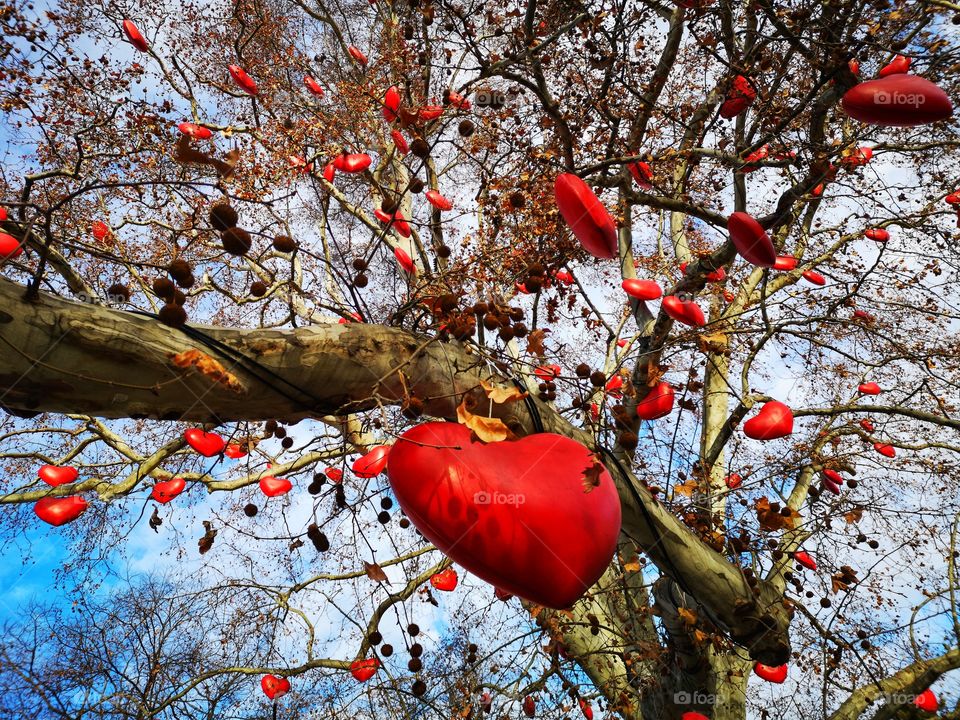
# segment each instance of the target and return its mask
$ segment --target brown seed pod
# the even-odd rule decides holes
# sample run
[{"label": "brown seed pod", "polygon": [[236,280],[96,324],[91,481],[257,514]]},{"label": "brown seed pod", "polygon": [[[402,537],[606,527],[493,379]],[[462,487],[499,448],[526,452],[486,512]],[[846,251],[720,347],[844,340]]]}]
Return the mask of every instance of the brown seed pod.
[{"label": "brown seed pod", "polygon": [[411,179],[409,184],[409,188],[412,193],[418,194],[424,191],[425,185],[423,181],[415,177]]},{"label": "brown seed pod", "polygon": [[430,153],[430,148],[428,143],[422,138],[418,137],[410,145],[411,152],[417,157],[424,158],[428,157]]},{"label": "brown seed pod", "polygon": [[468,137],[475,133],[475,126],[473,122],[468,119],[464,119],[459,123],[458,130],[459,134],[464,137]]},{"label": "brown seed pod", "polygon": [[175,289],[171,299],[167,301],[179,305],[183,306],[186,300],[186,296],[180,289]]},{"label": "brown seed pod", "polygon": [[152,284],[152,288],[155,295],[162,299],[169,301],[173,296],[176,289],[174,284],[169,278],[157,277]]},{"label": "brown seed pod", "polygon": [[233,227],[223,232],[221,236],[221,241],[223,248],[227,253],[238,256],[243,256],[249,251],[252,245],[252,238],[248,232],[238,227]]},{"label": "brown seed pod", "polygon": [[352,267],[359,272],[362,272],[367,269],[368,265],[367,261],[362,258],[355,258],[352,262]]},{"label": "brown seed pod", "polygon": [[516,191],[510,194],[508,201],[511,207],[515,209],[522,209],[526,204],[526,197],[520,191]]},{"label": "brown seed pod", "polygon": [[169,263],[167,270],[170,275],[179,286],[184,287],[183,281],[192,276],[192,268],[189,263],[182,259],[175,259]]},{"label": "brown seed pod", "polygon": [[252,296],[257,297],[263,297],[267,292],[267,287],[265,283],[261,281],[257,280],[252,283],[250,287],[250,292]]},{"label": "brown seed pod", "polygon": [[446,245],[442,245],[437,248],[437,254],[439,258],[445,259],[450,257],[451,253],[451,248]]},{"label": "brown seed pod", "polygon": [[115,301],[122,301],[124,302],[129,301],[131,293],[127,285],[120,283],[114,283],[108,288],[107,293],[109,297]]},{"label": "brown seed pod", "polygon": [[358,288],[363,288],[367,286],[369,281],[369,277],[361,272],[354,277],[353,281],[353,285]]},{"label": "brown seed pod", "polygon": [[590,381],[593,386],[598,387],[602,387],[606,381],[606,377],[604,373],[600,371],[594,371],[590,376]]},{"label": "brown seed pod", "polygon": [[391,215],[395,213],[399,208],[399,201],[393,198],[384,197],[381,202],[381,210],[385,213]]},{"label": "brown seed pod", "polygon": [[284,253],[290,253],[295,252],[298,248],[296,241],[287,235],[279,235],[274,238],[272,243],[274,248],[278,251]]},{"label": "brown seed pod", "polygon": [[236,210],[226,202],[220,202],[211,207],[209,215],[210,224],[214,229],[222,232],[236,226],[239,218]]},{"label": "brown seed pod", "polygon": [[495,330],[500,326],[500,322],[497,316],[492,313],[487,313],[483,318],[483,323],[484,327],[488,330]]},{"label": "brown seed pod", "polygon": [[187,319],[187,314],[183,307],[179,305],[168,303],[161,308],[158,314],[158,318],[162,323],[171,327],[180,327],[184,325]]}]

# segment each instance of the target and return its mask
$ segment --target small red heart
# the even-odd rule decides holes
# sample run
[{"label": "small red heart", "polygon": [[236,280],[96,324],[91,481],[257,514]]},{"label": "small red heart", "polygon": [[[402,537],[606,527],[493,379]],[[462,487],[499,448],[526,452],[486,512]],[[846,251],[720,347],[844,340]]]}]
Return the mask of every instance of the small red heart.
[{"label": "small red heart", "polygon": [[204,140],[212,138],[212,133],[210,129],[191,122],[182,122],[177,126],[180,133],[197,140]]},{"label": "small red heart", "polygon": [[693,301],[683,300],[676,296],[671,295],[663,298],[661,307],[667,315],[676,321],[692,326],[697,327],[705,325],[706,321],[703,313],[699,306]]},{"label": "small red heart", "polygon": [[837,482],[826,476],[821,477],[821,483],[823,487],[833,494],[837,495],[841,495],[841,486]]},{"label": "small red heart", "polygon": [[317,97],[323,97],[324,93],[323,89],[315,79],[308,75],[304,77],[304,84],[310,93]]},{"label": "small red heart", "polygon": [[342,153],[335,158],[333,162],[334,167],[338,170],[349,173],[360,173],[367,169],[372,163],[372,159],[367,153]]},{"label": "small red heart", "polygon": [[879,395],[882,391],[880,387],[877,383],[873,382],[859,384],[858,389],[859,394],[872,395]]},{"label": "small red heart", "polygon": [[533,696],[528,695],[524,699],[522,703],[522,708],[525,715],[530,718],[534,717],[535,713],[535,700]]},{"label": "small red heart", "polygon": [[291,481],[285,478],[279,478],[271,476],[265,476],[259,482],[259,486],[262,492],[268,497],[277,497],[285,494],[292,489],[292,485]]},{"label": "small red heart", "polygon": [[417,115],[420,122],[428,122],[437,119],[443,114],[444,110],[443,106],[431,105],[421,107],[417,112]]},{"label": "small red heart", "polygon": [[148,45],[144,37],[135,24],[130,19],[125,19],[122,24],[123,31],[132,45],[142,52],[148,52]]},{"label": "small red heart", "polygon": [[430,581],[431,585],[436,589],[442,591],[452,591],[456,588],[458,581],[458,577],[456,571],[452,568],[448,568],[431,576]]},{"label": "small red heart", "polygon": [[350,668],[350,672],[355,679],[360,682],[365,682],[374,676],[380,667],[380,661],[376,658],[370,658],[362,660],[356,660],[351,663]]},{"label": "small red heart", "polygon": [[843,477],[836,471],[831,469],[823,469],[823,475],[834,483],[839,486],[843,485],[844,481]]},{"label": "small red heart", "polygon": [[76,468],[66,466],[62,467],[49,465],[43,465],[38,469],[37,474],[39,478],[49,485],[56,487],[60,485],[72,483],[78,479],[79,474]]},{"label": "small red heart", "polygon": [[563,173],[557,176],[555,183],[555,197],[557,206],[566,223],[585,250],[596,257],[603,259],[617,258],[619,250],[619,243],[616,224],[609,212],[596,195],[582,179],[571,173]]},{"label": "small red heart", "polygon": [[747,261],[760,267],[774,267],[777,260],[777,255],[772,242],[759,223],[751,216],[743,212],[735,212],[728,219],[727,227],[730,238],[739,254]]},{"label": "small red heart", "polygon": [[896,453],[895,448],[888,444],[878,443],[874,443],[873,447],[875,451],[882,455],[886,457],[891,458],[895,457]]},{"label": "small red heart", "polygon": [[551,365],[538,366],[534,371],[534,375],[543,382],[551,381],[560,376],[562,370],[559,365],[553,364]]},{"label": "small red heart", "polygon": [[371,478],[380,474],[386,467],[389,454],[391,450],[391,446],[385,445],[379,445],[372,449],[353,463],[352,468],[354,475],[361,478]]},{"label": "small red heart", "polygon": [[349,54],[353,58],[362,65],[365,66],[368,64],[368,59],[366,55],[358,48],[350,44],[347,49]]},{"label": "small red heart", "polygon": [[817,570],[817,564],[807,552],[803,551],[797,551],[794,555],[795,561],[804,567],[813,571]]},{"label": "small red heart", "polygon": [[396,247],[394,250],[395,258],[404,271],[412,275],[416,275],[416,268],[408,253],[400,247]]},{"label": "small red heart", "polygon": [[448,211],[453,208],[453,204],[445,197],[435,190],[429,190],[425,193],[425,197],[432,206],[441,211]]},{"label": "small red heart", "polygon": [[0,260],[16,259],[22,252],[22,243],[14,237],[6,233],[0,232]]},{"label": "small red heart", "polygon": [[734,473],[727,476],[725,480],[726,487],[731,490],[739,488],[742,484],[742,477],[738,474]]},{"label": "small red heart", "polygon": [[225,447],[225,442],[220,436],[214,433],[209,433],[196,428],[192,428],[185,431],[184,436],[187,443],[197,452],[205,457],[211,457],[216,455],[223,451]]},{"label": "small red heart", "polygon": [[770,440],[784,437],[792,434],[794,419],[791,409],[786,405],[778,401],[768,401],[756,416],[744,423],[743,430],[748,437],[759,440]]},{"label": "small red heart", "polygon": [[797,266],[797,260],[795,257],[787,255],[777,255],[773,268],[774,269],[780,271],[793,271]]},{"label": "small red heart", "polygon": [[228,458],[237,459],[244,457],[248,454],[247,450],[241,445],[234,443],[230,443],[225,447],[224,453]]},{"label": "small red heart", "polygon": [[[391,133],[391,138],[398,152],[402,155],[407,155],[409,152],[409,146],[403,134],[398,130],[393,130]],[[432,191],[428,191],[427,196]]]},{"label": "small red heart", "polygon": [[162,504],[168,503],[181,493],[185,488],[185,480],[180,477],[175,477],[167,481],[156,482],[152,490],[151,495],[154,500]]},{"label": "small red heart", "polygon": [[391,86],[386,92],[384,100],[383,115],[388,122],[393,122],[397,119],[397,115],[401,105],[401,96],[399,90],[396,86]]},{"label": "small red heart", "polygon": [[698,712],[690,711],[691,712],[686,712],[681,716],[681,720],[710,720],[708,717]]},{"label": "small red heart", "polygon": [[902,55],[898,54],[895,58],[878,72],[878,77],[882,78],[891,75],[908,73],[911,63],[911,59]]},{"label": "small red heart", "polygon": [[79,496],[69,496],[60,498],[48,497],[40,499],[34,506],[34,512],[41,520],[55,526],[60,526],[72,521],[81,515],[88,507],[87,501]]},{"label": "small red heart", "polygon": [[655,282],[650,280],[634,279],[627,279],[622,281],[622,288],[629,296],[642,301],[656,300],[662,296],[662,288]]},{"label": "small red heart", "polygon": [[875,425],[868,419],[863,419],[865,420],[861,420],[859,424],[861,428],[868,432],[872,433],[875,429]]},{"label": "small red heart", "polygon": [[328,162],[324,167],[323,172],[323,176],[326,181],[330,183],[334,182],[336,170],[333,162]]},{"label": "small red heart", "polygon": [[936,696],[931,689],[927,689],[914,699],[914,705],[920,709],[929,712],[936,712],[938,708],[938,702]]},{"label": "small red heart", "polygon": [[333,483],[338,484],[342,481],[343,475],[343,471],[337,468],[327,468],[324,472],[325,474]]},{"label": "small red heart", "polygon": [[582,698],[579,698],[578,702],[580,709],[586,720],[593,720],[593,711],[591,705],[587,701]]},{"label": "small red heart", "polygon": [[650,389],[646,396],[637,404],[636,411],[640,418],[646,420],[654,420],[668,415],[673,410],[675,393],[673,387],[668,383],[660,381],[657,385]]},{"label": "small red heart", "polygon": [[235,83],[245,92],[252,96],[258,95],[258,89],[254,80],[248,75],[244,69],[237,65],[232,64],[228,66],[228,70]]},{"label": "small red heart", "polygon": [[288,679],[271,675],[265,675],[261,680],[261,686],[264,693],[269,699],[273,700],[278,699],[290,691],[290,683]]},{"label": "small red heart", "polygon": [[807,270],[802,273],[802,277],[813,284],[820,286],[824,286],[826,283],[826,279],[823,275],[812,270]]},{"label": "small red heart", "polygon": [[755,674],[761,678],[770,682],[777,683],[782,683],[787,678],[788,668],[786,664],[774,667],[760,663],[756,663],[754,667]]},{"label": "small red heart", "polygon": [[621,397],[620,389],[623,387],[623,379],[621,375],[617,374],[612,377],[605,385],[605,391],[617,397]]}]

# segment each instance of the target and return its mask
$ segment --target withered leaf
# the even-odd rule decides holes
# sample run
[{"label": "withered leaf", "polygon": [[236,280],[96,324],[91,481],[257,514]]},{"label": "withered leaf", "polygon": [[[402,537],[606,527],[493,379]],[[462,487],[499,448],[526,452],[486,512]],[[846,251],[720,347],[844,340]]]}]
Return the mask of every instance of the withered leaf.
[{"label": "withered leaf", "polygon": [[847,591],[850,585],[859,582],[856,573],[850,566],[845,565],[840,567],[840,572],[831,576],[831,582],[832,592],[835,594],[841,590]]},{"label": "withered leaf", "polygon": [[546,353],[544,346],[544,342],[546,338],[546,332],[542,329],[537,329],[528,333],[527,338],[527,351],[542,358]]},{"label": "withered leaf", "polygon": [[780,510],[773,510],[768,499],[765,496],[755,501],[754,506],[757,513],[759,523],[762,529],[769,531],[774,531],[786,529],[794,529],[796,522],[800,517],[799,513],[793,509],[787,508]]},{"label": "withered leaf", "polygon": [[595,456],[593,456],[591,465],[583,471],[583,485],[584,493],[587,494],[591,492],[600,485],[600,478],[603,471],[604,467]]},{"label": "withered leaf", "polygon": [[520,400],[527,397],[527,393],[514,386],[507,386],[481,381],[481,385],[485,392],[487,397],[495,403],[501,404],[513,402]]},{"label": "withered leaf", "polygon": [[476,437],[483,443],[498,442],[516,438],[513,432],[498,418],[491,418],[472,414],[466,405],[467,401],[465,397],[457,409],[457,418],[459,423],[464,425],[471,429]]},{"label": "withered leaf", "polygon": [[863,507],[855,507],[849,511],[844,514],[844,518],[847,524],[853,524],[857,522],[862,518],[863,512]]},{"label": "withered leaf", "polygon": [[291,542],[289,546],[289,551],[292,552],[297,549],[303,546],[304,542],[298,538]]},{"label": "withered leaf", "polygon": [[683,623],[691,628],[696,625],[698,618],[696,611],[681,607],[677,607],[677,613]]},{"label": "withered leaf", "polygon": [[389,581],[383,569],[376,563],[368,563],[364,560],[364,571],[370,579],[376,582],[381,582],[389,584]]},{"label": "withered leaf", "polygon": [[154,506],[153,511],[151,517],[149,521],[149,527],[155,531],[153,532],[158,532],[158,528],[162,525],[162,521],[163,522],[158,513],[158,510],[156,506]]},{"label": "withered leaf", "polygon": [[218,531],[214,528],[211,522],[207,521],[203,521],[203,525],[205,529],[205,534],[198,542],[198,546],[200,554],[204,554],[211,549]]},{"label": "withered leaf", "polygon": [[225,180],[231,179],[240,154],[239,149],[233,149],[221,160],[197,149],[192,146],[192,138],[187,135],[180,135],[175,146],[173,156],[174,160],[181,163],[209,165],[214,168],[218,175]]},{"label": "withered leaf", "polygon": [[698,482],[692,478],[682,484],[673,486],[674,494],[678,494],[687,497],[692,497],[693,493],[698,489]]}]

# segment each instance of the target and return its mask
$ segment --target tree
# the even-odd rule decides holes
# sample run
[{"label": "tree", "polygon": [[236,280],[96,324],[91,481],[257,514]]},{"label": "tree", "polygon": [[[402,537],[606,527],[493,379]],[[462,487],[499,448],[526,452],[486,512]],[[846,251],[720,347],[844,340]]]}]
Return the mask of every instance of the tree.
[{"label": "tree", "polygon": [[[42,499],[83,496],[91,507],[56,533],[73,537],[75,572],[64,581],[86,584],[143,522],[169,540],[192,592],[258,620],[262,643],[227,638],[235,664],[175,671],[186,697],[208,682],[234,693],[238,676],[283,675],[301,700],[322,677],[318,701],[355,711],[351,663],[377,657],[385,665],[361,694],[369,712],[461,714],[538,699],[536,712],[564,716],[582,700],[625,718],[788,716],[847,718],[918,713],[911,700],[960,663],[953,597],[958,358],[952,120],[899,129],[854,121],[839,101],[858,81],[911,69],[956,96],[950,3],[708,4],[534,2],[522,4],[238,2],[215,8],[182,7],[171,17],[129,16],[116,4],[64,2],[41,15],[31,6],[6,6],[3,63],[7,122],[0,318],[5,364],[0,380],[9,533],[38,524],[31,507]],[[571,610],[499,603],[473,585],[436,648],[469,648],[455,678],[407,632],[408,666],[384,652],[382,634],[440,603],[427,581],[449,563],[396,517],[386,479],[350,473],[353,458],[428,419],[458,419],[520,437],[545,430],[579,441],[602,460],[621,498],[622,539],[608,570]],[[614,219],[603,236],[603,210],[590,215],[599,251],[577,229],[583,215],[558,212],[556,178],[565,172],[585,179]],[[770,268],[727,234],[732,213],[754,216],[779,257]],[[789,405],[796,427],[782,439],[750,440],[743,428],[775,400]],[[185,423],[218,432],[238,457],[201,459],[184,439]],[[790,666],[789,694],[773,694],[752,672],[754,663]],[[665,382],[679,398],[668,417],[647,421],[640,414]],[[192,713],[137,686],[137,714]],[[188,492],[161,507],[146,500],[155,484],[181,477]],[[79,468],[76,481],[51,488],[35,476],[41,464]],[[622,280],[655,280],[670,301],[624,295]],[[278,476],[300,483],[294,491],[265,501],[256,486]],[[17,677],[35,677],[29,644],[7,652]],[[68,691],[43,677],[20,713]],[[197,550],[181,534],[183,516],[204,523]],[[107,663],[90,672],[115,681]],[[242,589],[223,600],[217,586]]]}]

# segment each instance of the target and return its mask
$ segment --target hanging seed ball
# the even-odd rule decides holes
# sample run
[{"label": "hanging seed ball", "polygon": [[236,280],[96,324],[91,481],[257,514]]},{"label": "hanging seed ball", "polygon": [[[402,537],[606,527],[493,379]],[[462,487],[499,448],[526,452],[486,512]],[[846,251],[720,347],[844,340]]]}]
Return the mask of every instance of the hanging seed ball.
[{"label": "hanging seed ball", "polygon": [[604,373],[600,371],[594,371],[590,376],[590,381],[593,386],[598,387],[602,387],[606,381],[606,377]]},{"label": "hanging seed ball", "polygon": [[367,269],[368,265],[367,261],[363,258],[358,257],[352,261],[352,265],[353,269],[359,272],[362,272]]},{"label": "hanging seed ball", "polygon": [[166,303],[160,310],[158,314],[158,318],[162,323],[171,327],[181,327],[186,323],[187,317],[187,313],[181,305]]},{"label": "hanging seed ball", "polygon": [[590,366],[584,363],[582,363],[577,366],[575,370],[575,374],[579,377],[584,378],[588,377],[591,373]]},{"label": "hanging seed ball", "polygon": [[272,433],[277,430],[278,426],[278,422],[273,419],[269,419],[264,424],[264,430],[267,432]]},{"label": "hanging seed ball", "polygon": [[514,336],[514,332],[512,327],[506,326],[501,326],[498,332],[498,335],[501,340],[505,342],[509,342]]},{"label": "hanging seed ball", "polygon": [[394,503],[390,497],[385,497],[381,499],[380,505],[382,509],[388,510],[392,508]]},{"label": "hanging seed ball", "polygon": [[451,253],[451,248],[446,245],[442,245],[437,248],[437,254],[439,258],[445,259],[450,257]]},{"label": "hanging seed ball", "polygon": [[294,123],[292,118],[288,117],[283,120],[283,125],[284,129],[288,130],[292,130],[294,127]]},{"label": "hanging seed ball", "polygon": [[419,626],[415,623],[408,624],[407,630],[408,634],[413,637],[417,636],[419,634],[420,630]]},{"label": "hanging seed ball", "polygon": [[281,439],[286,437],[286,431],[284,427],[276,426],[273,431],[274,436]]},{"label": "hanging seed ball", "polygon": [[169,278],[158,277],[152,282],[152,287],[154,294],[161,298],[169,301],[173,296],[176,289],[174,284]]},{"label": "hanging seed ball", "polygon": [[510,194],[508,199],[510,206],[516,209],[522,209],[526,204],[526,199],[522,192],[517,191]]},{"label": "hanging seed ball", "polygon": [[393,647],[389,644],[384,644],[380,650],[380,654],[385,657],[390,657],[393,653]]},{"label": "hanging seed ball", "polygon": [[509,315],[512,320],[516,322],[522,321],[524,317],[524,312],[522,308],[517,307],[509,308]]},{"label": "hanging seed ball", "polygon": [[399,209],[399,201],[395,199],[387,197],[384,197],[381,203],[381,209],[384,213],[392,215],[394,213]]},{"label": "hanging seed ball", "polygon": [[419,672],[422,668],[422,662],[419,658],[413,657],[408,662],[408,669],[412,672]]},{"label": "hanging seed ball", "polygon": [[308,493],[312,495],[318,495],[322,490],[322,484],[318,483],[315,481],[309,484],[307,488]]},{"label": "hanging seed ball", "polygon": [[175,289],[173,295],[171,302],[175,304],[183,306],[186,300],[186,296],[180,289]]},{"label": "hanging seed ball", "polygon": [[416,156],[422,158],[429,156],[430,150],[429,144],[422,138],[418,137],[410,144],[410,151]]},{"label": "hanging seed ball", "polygon": [[252,503],[249,503],[244,506],[243,510],[246,516],[253,517],[257,515],[258,509],[256,505]]},{"label": "hanging seed ball", "polygon": [[483,323],[484,327],[488,330],[495,330],[500,326],[500,322],[497,316],[492,313],[486,313],[483,318]]},{"label": "hanging seed ball", "polygon": [[525,324],[521,323],[517,323],[513,325],[513,332],[515,337],[520,338],[525,337],[528,333],[528,329]]},{"label": "hanging seed ball", "polygon": [[423,181],[415,177],[409,182],[409,187],[411,193],[418,194],[424,191],[425,185]]},{"label": "hanging seed ball", "polygon": [[273,246],[278,252],[285,253],[294,253],[298,248],[297,242],[289,236],[285,235],[277,235],[272,242]]},{"label": "hanging seed ball", "polygon": [[373,631],[369,634],[368,639],[369,643],[373,645],[379,645],[383,639],[382,634],[378,631]]},{"label": "hanging seed ball", "polygon": [[291,437],[287,437],[282,440],[281,444],[284,449],[290,449],[294,443],[294,439]]},{"label": "hanging seed ball", "polygon": [[404,27],[403,33],[406,40],[412,40],[414,37],[414,28],[412,24],[406,23]]},{"label": "hanging seed ball", "polygon": [[390,520],[390,516],[389,512],[385,511],[381,511],[377,516],[378,522],[384,525],[388,524]]},{"label": "hanging seed ball", "polygon": [[829,598],[821,598],[820,603],[821,607],[825,608],[829,608],[831,606],[831,602]]},{"label": "hanging seed ball", "polygon": [[460,122],[458,127],[458,131],[460,135],[464,137],[468,137],[475,133],[475,126],[473,122],[469,119],[465,119]]},{"label": "hanging seed ball", "polygon": [[177,284],[181,287],[186,287],[185,280],[192,278],[192,268],[189,263],[182,259],[175,259],[169,263],[167,270],[170,275]]},{"label": "hanging seed ball", "polygon": [[415,643],[411,645],[409,651],[411,656],[415,658],[420,658],[423,652],[423,646],[419,643]]},{"label": "hanging seed ball", "polygon": [[267,287],[265,283],[259,280],[253,282],[250,287],[250,292],[252,296],[257,297],[263,297],[267,292]]},{"label": "hanging seed ball", "polygon": [[475,654],[478,650],[478,646],[474,643],[470,643],[468,647],[468,652]]},{"label": "hanging seed ball", "polygon": [[127,285],[120,283],[114,283],[107,290],[108,295],[115,301],[121,301],[125,302],[130,300],[130,291]]},{"label": "hanging seed ball", "polygon": [[369,281],[368,276],[363,273],[359,273],[354,277],[353,281],[353,285],[358,288],[364,288],[368,285]]},{"label": "hanging seed ball", "polygon": [[234,227],[237,225],[239,217],[237,211],[227,203],[219,203],[211,207],[209,215],[210,224],[214,229],[222,232]]},{"label": "hanging seed ball", "polygon": [[399,527],[403,529],[405,529],[409,528],[411,524],[408,518],[402,518],[401,519],[398,523]]},{"label": "hanging seed ball", "polygon": [[233,227],[223,232],[221,236],[221,243],[225,251],[230,254],[238,256],[243,256],[249,251],[252,245],[252,238],[248,232],[238,227]]},{"label": "hanging seed ball", "polygon": [[414,696],[419,697],[425,694],[427,689],[426,683],[422,680],[418,679],[413,683],[412,688],[412,692]]}]

